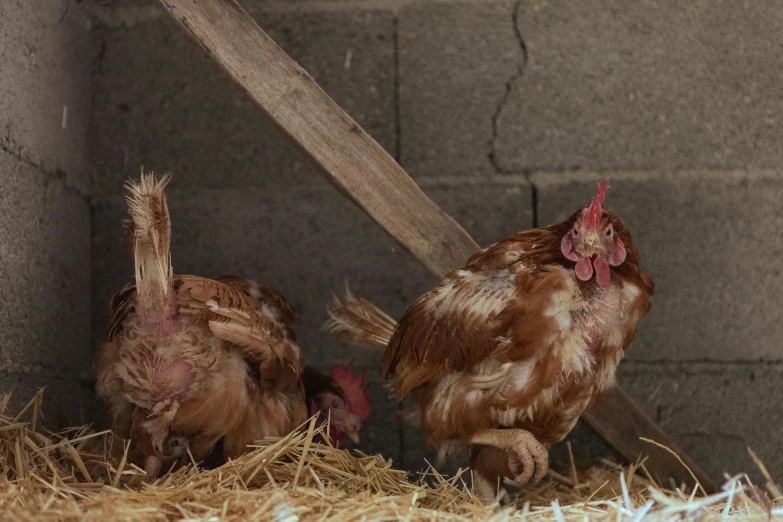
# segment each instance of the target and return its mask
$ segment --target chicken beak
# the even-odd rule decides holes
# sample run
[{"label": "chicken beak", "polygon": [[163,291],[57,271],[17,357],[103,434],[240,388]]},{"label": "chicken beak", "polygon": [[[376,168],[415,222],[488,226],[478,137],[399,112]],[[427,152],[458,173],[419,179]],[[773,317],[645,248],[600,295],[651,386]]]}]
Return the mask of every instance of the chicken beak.
[{"label": "chicken beak", "polygon": [[586,232],[582,238],[580,244],[577,249],[578,253],[583,257],[592,259],[596,255],[601,255],[603,250],[601,246],[600,239],[596,232]]},{"label": "chicken beak", "polygon": [[351,440],[358,444],[360,440],[361,420],[357,415],[344,408],[340,409],[330,410],[332,426]]},{"label": "chicken beak", "polygon": [[357,429],[350,432],[346,432],[346,434],[350,440],[352,440],[355,444],[359,444],[360,442],[360,431],[361,430]]}]

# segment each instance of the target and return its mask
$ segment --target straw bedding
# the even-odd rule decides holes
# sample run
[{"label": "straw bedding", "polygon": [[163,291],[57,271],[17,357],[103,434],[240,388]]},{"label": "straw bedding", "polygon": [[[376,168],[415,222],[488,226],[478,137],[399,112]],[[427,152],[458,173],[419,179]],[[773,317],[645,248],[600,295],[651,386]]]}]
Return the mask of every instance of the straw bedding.
[{"label": "straw bedding", "polygon": [[[11,396],[0,397],[0,452],[3,470],[0,479],[0,520],[214,521],[271,520],[276,522],[389,520],[423,521],[502,520],[717,520],[783,520],[783,497],[770,479],[765,492],[742,475],[729,480],[722,493],[705,498],[696,491],[665,490],[644,477],[643,467],[624,468],[610,464],[567,478],[553,479],[519,495],[512,507],[484,506],[471,496],[469,470],[449,479],[433,471],[413,481],[406,472],[394,469],[383,457],[339,450],[311,442],[318,430],[312,420],[299,431],[281,439],[263,441],[251,452],[214,470],[200,470],[191,465],[179,468],[151,484],[143,483],[143,471],[128,464],[125,455],[111,452],[111,432],[93,432],[87,427],[73,428],[57,434],[49,433],[37,426],[42,397],[40,393],[15,417],[5,411]],[[565,485],[576,480],[576,487]]]}]

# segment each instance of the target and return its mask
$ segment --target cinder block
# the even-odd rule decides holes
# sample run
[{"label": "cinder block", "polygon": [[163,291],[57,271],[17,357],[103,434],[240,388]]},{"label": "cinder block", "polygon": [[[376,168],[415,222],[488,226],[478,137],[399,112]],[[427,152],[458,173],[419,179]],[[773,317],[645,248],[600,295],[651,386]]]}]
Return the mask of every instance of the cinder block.
[{"label": "cinder block", "polygon": [[0,338],[2,371],[17,372],[41,368],[52,374],[75,375],[91,366],[92,361],[90,345],[90,213],[88,204],[71,189],[65,188],[61,180],[52,178],[5,152],[0,151],[0,280]]},{"label": "cinder block", "polygon": [[87,167],[89,157],[88,134],[91,106],[91,66],[92,54],[89,20],[78,2],[63,0],[13,0],[0,3],[0,72],[0,140],[0,147],[37,165],[48,173],[63,172],[68,183],[87,195],[91,189],[90,173]]},{"label": "cinder block", "polygon": [[[783,335],[783,309],[776,305],[783,288],[778,259],[783,251],[782,221],[779,210],[783,192],[783,180],[778,173],[752,172],[682,172],[675,174],[612,174],[606,205],[616,211],[629,229],[642,256],[642,267],[656,280],[656,290],[651,313],[642,321],[636,337],[628,350],[628,357],[635,360],[780,360],[779,340]],[[538,191],[538,215],[541,226],[561,221],[581,206],[589,203],[595,193],[595,184],[605,174],[589,173],[536,174],[531,178]]]},{"label": "cinder block", "polygon": [[[102,52],[96,67],[93,156],[97,190],[104,195],[118,194],[126,177],[138,177],[140,166],[158,171],[171,170],[194,188],[246,188],[280,189],[326,187],[328,183],[255,104],[182,29],[167,16],[132,27],[104,27],[97,33]],[[258,11],[255,18],[274,40],[314,77],[327,93],[392,154],[395,148],[393,57],[393,22],[391,13],[351,10],[338,12],[296,13]]]},{"label": "cinder block", "polygon": [[783,434],[783,410],[780,406],[783,396],[780,385],[783,375],[783,366],[779,364],[750,363],[744,364],[704,364],[682,363],[660,364],[626,363],[620,365],[619,380],[628,392],[638,400],[644,409],[719,484],[723,482],[724,473],[731,475],[747,472],[757,484],[764,484],[758,469],[749,456],[748,447],[757,453],[778,483],[783,479],[783,457],[780,452],[780,441]]},{"label": "cinder block", "polygon": [[[0,369],[0,393],[13,392],[5,413],[14,415],[22,410],[41,388],[44,388],[42,407],[38,425],[53,431],[93,423],[101,412],[94,398],[93,385],[88,381],[40,370],[24,372],[7,372]],[[32,420],[32,409],[28,411],[21,419],[27,421]]]},{"label": "cinder block", "polygon": [[532,192],[530,183],[522,178],[513,178],[505,176],[490,176],[479,179],[470,177],[458,178],[440,178],[421,180],[420,185],[426,194],[469,233],[480,246],[484,247],[496,242],[512,234],[532,227]]},{"label": "cinder block", "polygon": [[[368,297],[394,317],[399,317],[409,304],[438,281],[365,214],[334,190],[319,190],[274,197],[259,189],[192,190],[178,176],[168,193],[173,225],[173,261],[176,272],[213,276],[230,273],[252,278],[277,289],[295,305],[300,315],[299,341],[311,364],[325,371],[337,364],[346,364],[354,357],[357,366],[369,365],[368,376],[373,387],[374,411],[366,426],[361,448],[365,451],[376,451],[404,464],[400,450],[400,426],[393,412],[396,405],[386,397],[379,374],[381,351],[349,348],[319,330],[326,318],[325,308],[335,291],[341,291],[346,278],[354,290]],[[451,184],[428,186],[425,190],[450,213],[487,217],[484,221],[465,221],[467,229],[488,244],[520,228],[530,227],[531,213],[529,186]],[[93,322],[97,340],[105,334],[108,300],[132,275],[132,261],[121,250],[121,222],[125,213],[123,200],[117,198],[97,205],[94,211]]]},{"label": "cinder block", "polygon": [[515,34],[512,18],[513,1],[475,2],[436,2],[423,0],[411,2],[399,9],[399,86],[402,165],[416,178],[457,174],[482,175],[496,172],[490,158],[494,131],[493,120],[505,96],[508,81],[522,64],[523,56],[520,43]]},{"label": "cinder block", "polygon": [[752,3],[652,1],[628,3],[621,0],[575,2],[556,0],[520,2],[517,25],[530,57],[522,74],[511,83],[511,92],[498,117],[496,146],[498,163],[506,170],[619,169],[777,168],[783,160],[783,120],[783,99],[778,95],[783,67],[783,45],[779,37],[783,21],[783,11],[778,3],[769,1]]}]

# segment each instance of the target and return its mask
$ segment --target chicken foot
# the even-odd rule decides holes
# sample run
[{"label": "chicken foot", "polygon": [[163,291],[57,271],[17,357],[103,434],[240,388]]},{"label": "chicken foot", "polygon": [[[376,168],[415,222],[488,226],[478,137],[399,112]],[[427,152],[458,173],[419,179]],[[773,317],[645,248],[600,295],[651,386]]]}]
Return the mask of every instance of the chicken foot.
[{"label": "chicken foot", "polygon": [[504,486],[506,480],[511,480],[513,475],[509,468],[509,455],[505,450],[491,446],[473,445],[471,449],[470,467],[472,473],[473,493],[487,505],[498,502],[502,505],[509,504],[510,498]]},{"label": "chicken foot", "polygon": [[546,474],[548,470],[548,451],[530,432],[520,429],[487,429],[474,434],[470,439],[468,443],[495,447],[504,450],[508,453],[508,462],[509,468],[515,475],[514,483],[518,486],[538,483]]}]

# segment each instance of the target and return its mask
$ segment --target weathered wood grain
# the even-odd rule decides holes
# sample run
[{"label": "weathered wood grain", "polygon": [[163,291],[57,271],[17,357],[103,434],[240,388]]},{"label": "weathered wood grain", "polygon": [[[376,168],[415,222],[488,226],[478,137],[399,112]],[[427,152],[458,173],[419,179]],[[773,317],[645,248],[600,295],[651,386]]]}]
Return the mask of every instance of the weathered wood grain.
[{"label": "weathered wood grain", "polygon": [[[292,59],[253,21],[236,0],[159,0],[165,8],[209,54],[281,128],[333,184],[371,216],[431,271],[440,276],[462,265],[479,247],[464,229],[427,197],[392,157],[321,89],[305,70]],[[621,389],[612,392],[585,417],[588,423],[628,460],[634,461],[641,455],[656,455],[646,463],[652,474],[692,483],[690,476],[675,459],[638,438],[643,435],[674,449],[675,444]],[[708,490],[715,489],[705,475],[682,452],[678,451]]]},{"label": "weathered wood grain", "polygon": [[642,438],[649,439],[665,446],[676,453],[691,471],[706,493],[717,493],[717,488],[707,474],[703,472],[693,460],[681,450],[673,440],[652,420],[646,415],[631,397],[619,387],[615,387],[591,410],[583,416],[586,422],[619,453],[631,462],[636,462],[642,454],[648,457],[645,466],[652,476],[661,484],[669,486],[669,479],[673,479],[678,487],[683,483],[693,486],[694,481],[692,476],[672,454],[654,444],[643,441]]},{"label": "weathered wood grain", "polygon": [[161,0],[162,4],[270,117],[326,176],[335,185],[404,245],[422,263],[433,272],[442,273],[464,262],[464,253],[478,250],[477,244],[456,222],[429,199],[390,155],[323,91],[306,71],[285,53],[252,19],[235,0]]}]

